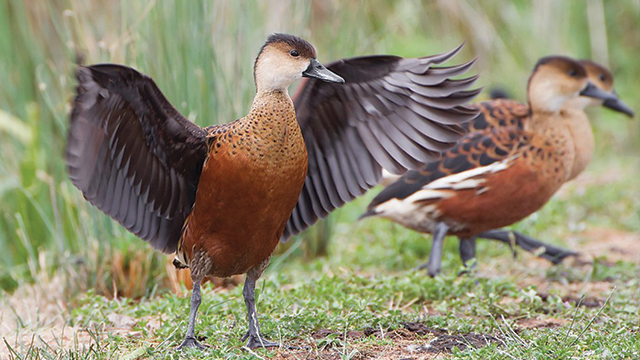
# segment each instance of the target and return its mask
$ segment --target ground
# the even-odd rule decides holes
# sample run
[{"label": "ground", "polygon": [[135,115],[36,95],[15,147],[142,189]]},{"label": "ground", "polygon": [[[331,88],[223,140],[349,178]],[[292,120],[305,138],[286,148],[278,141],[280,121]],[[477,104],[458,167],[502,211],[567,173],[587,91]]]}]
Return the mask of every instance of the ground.
[{"label": "ground", "polygon": [[[207,352],[190,351],[178,354],[175,349],[185,331],[189,292],[182,286],[179,292],[133,300],[120,298],[115,300],[89,293],[78,297],[72,306],[63,302],[56,277],[41,280],[38,285],[21,288],[8,300],[15,313],[2,315],[2,329],[6,342],[1,348],[3,358],[48,358],[36,353],[58,356],[74,354],[78,358],[105,358],[136,359],[221,357],[291,359],[410,359],[563,357],[572,358],[635,358],[640,356],[638,274],[640,267],[640,234],[595,226],[577,233],[566,242],[582,252],[558,267],[521,251],[514,260],[507,248],[491,242],[480,243],[477,272],[458,277],[454,246],[449,246],[443,275],[434,280],[411,268],[384,272],[374,271],[360,264],[334,266],[333,262],[321,259],[285,268],[284,262],[276,260],[259,285],[259,309],[264,335],[299,349],[248,350],[239,342],[246,325],[239,280],[205,284],[197,333],[210,348]],[[16,328],[15,315],[20,315],[22,323]],[[409,248],[416,239],[403,244]]]}]

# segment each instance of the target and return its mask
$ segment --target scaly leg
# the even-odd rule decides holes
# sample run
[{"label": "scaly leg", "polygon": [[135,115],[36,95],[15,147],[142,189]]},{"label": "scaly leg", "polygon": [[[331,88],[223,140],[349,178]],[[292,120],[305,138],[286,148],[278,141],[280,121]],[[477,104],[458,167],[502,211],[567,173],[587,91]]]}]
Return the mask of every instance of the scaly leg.
[{"label": "scaly leg", "polygon": [[439,222],[435,227],[432,238],[432,248],[429,257],[428,262],[418,267],[419,270],[426,268],[428,272],[429,276],[434,277],[440,273],[441,269],[442,254],[444,241],[449,228],[444,222]]},{"label": "scaly leg", "polygon": [[262,273],[269,263],[269,258],[257,266],[250,269],[247,273],[245,283],[243,289],[243,295],[247,309],[247,313],[249,325],[247,333],[243,336],[242,341],[248,340],[246,345],[248,348],[267,347],[280,347],[279,343],[269,341],[263,338],[260,332],[255,301],[255,289],[256,283]]},{"label": "scaly leg", "polygon": [[513,248],[513,242],[520,247],[527,251],[532,252],[539,248],[544,248],[544,253],[540,254],[539,256],[548,260],[554,264],[558,264],[563,261],[566,257],[577,255],[577,252],[575,252],[548,244],[534,238],[526,236],[516,231],[498,229],[496,230],[489,230],[478,235],[478,237],[495,240],[507,243]]},{"label": "scaly leg", "polygon": [[[476,257],[475,253],[476,247],[476,237],[471,237],[469,238],[459,238],[459,250],[460,256],[464,266],[468,268],[475,268],[476,264],[474,260]],[[470,265],[469,262],[473,262]]]},{"label": "scaly leg", "polygon": [[194,332],[195,324],[198,308],[201,302],[201,297],[200,284],[202,280],[203,276],[197,271],[192,271],[192,276],[193,288],[191,298],[191,305],[189,319],[189,323],[186,335],[184,340],[177,350],[181,350],[184,348],[197,348],[202,350],[206,348],[205,346],[201,344],[196,340]]}]

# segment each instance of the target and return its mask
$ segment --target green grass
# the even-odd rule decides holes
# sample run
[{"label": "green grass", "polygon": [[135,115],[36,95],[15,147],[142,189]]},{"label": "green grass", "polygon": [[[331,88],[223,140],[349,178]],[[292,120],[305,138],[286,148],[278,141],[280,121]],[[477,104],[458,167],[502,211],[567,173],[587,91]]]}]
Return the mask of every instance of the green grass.
[{"label": "green grass", "polygon": [[[67,179],[63,158],[70,100],[73,96],[75,59],[79,54],[86,63],[117,62],[132,66],[153,77],[172,103],[184,114],[201,125],[228,122],[245,114],[253,97],[252,62],[267,35],[278,30],[302,35],[316,46],[321,61],[374,53],[420,56],[449,50],[465,40],[467,45],[455,61],[462,62],[478,56],[479,86],[501,85],[523,100],[527,76],[539,57],[557,53],[608,63],[613,70],[619,95],[637,111],[640,46],[640,4],[636,1],[503,2],[467,0],[443,1],[305,2],[93,1],[63,0],[55,2],[8,0],[0,2],[0,182],[0,320],[10,319],[12,293],[38,285],[41,279],[59,279],[66,325],[90,328],[95,341],[44,346],[38,337],[26,342],[21,336],[34,333],[28,318],[11,333],[0,333],[15,349],[14,359],[108,359],[132,353],[142,358],[178,358],[172,349],[183,334],[189,299],[168,294],[166,260],[87,203]],[[591,266],[569,264],[549,269],[526,254],[513,263],[507,248],[488,242],[479,243],[480,275],[477,286],[472,277],[454,277],[460,266],[454,238],[445,243],[444,277],[432,280],[410,270],[424,261],[431,245],[425,237],[385,221],[355,221],[373,193],[334,213],[328,221],[279,249],[260,286],[259,308],[265,334],[285,342],[311,345],[315,349],[332,345],[317,355],[362,358],[398,343],[389,337],[343,338],[344,330],[397,329],[406,321],[418,321],[456,333],[486,333],[501,338],[502,344],[454,353],[453,358],[635,358],[640,352],[638,280],[640,271],[637,260],[610,261],[606,252]],[[550,242],[578,249],[593,242],[588,231],[617,231],[627,235],[640,233],[640,163],[640,123],[602,109],[593,109],[592,114],[598,153],[586,173],[567,187],[537,214],[513,226],[517,230]],[[214,348],[209,357],[251,357],[239,340],[246,324],[240,288],[218,293],[206,288],[198,330]],[[610,292],[594,291],[596,285],[616,289],[605,307],[576,308],[561,297],[585,294],[604,302]],[[118,335],[107,319],[112,312],[129,316],[139,321],[127,335]],[[567,321],[558,327],[518,330],[518,320],[557,318]],[[166,314],[157,330],[146,330],[145,325],[160,313]],[[323,327],[335,334],[317,341],[310,336]],[[259,356],[272,357],[274,352],[258,351]],[[119,300],[108,300],[116,287]]]}]

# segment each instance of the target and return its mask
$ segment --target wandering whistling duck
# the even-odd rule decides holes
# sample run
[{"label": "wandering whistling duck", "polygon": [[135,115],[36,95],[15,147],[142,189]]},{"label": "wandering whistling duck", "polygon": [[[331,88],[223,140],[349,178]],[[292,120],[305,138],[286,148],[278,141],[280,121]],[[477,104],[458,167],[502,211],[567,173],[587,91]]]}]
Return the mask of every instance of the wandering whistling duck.
[{"label": "wandering whistling duck", "polygon": [[[477,116],[477,111],[462,106],[479,92],[466,90],[476,77],[459,80],[448,79],[466,72],[473,62],[451,67],[434,66],[453,57],[459,48],[445,54],[413,59],[390,56],[374,56],[337,61],[326,68],[317,61],[315,48],[304,40],[291,35],[275,34],[270,36],[258,55],[253,69],[257,92],[248,115],[231,123],[202,128],[185,119],[166,99],[152,80],[130,68],[117,65],[98,65],[79,68],[77,74],[79,84],[72,114],[66,155],[71,179],[89,201],[155,248],[166,253],[176,253],[176,266],[189,267],[194,282],[187,334],[180,347],[203,347],[195,338],[194,327],[198,308],[201,301],[200,284],[205,275],[221,277],[246,273],[243,295],[247,309],[249,327],[245,337],[248,347],[278,346],[260,335],[255,303],[255,285],[279,241],[303,230],[330,212],[378,183],[383,168],[393,172],[401,172],[433,158],[461,138],[463,131],[460,124]],[[287,86],[303,77],[309,77],[293,100],[288,96]]]},{"label": "wandering whistling duck", "polygon": [[[500,122],[500,126],[486,126],[485,130],[476,129],[443,154],[441,159],[427,163],[420,171],[410,171],[375,197],[362,217],[375,216],[387,218],[412,229],[433,234],[433,245],[427,266],[428,274],[435,277],[440,271],[443,240],[448,233],[460,237],[460,252],[464,264],[475,256],[475,237],[493,229],[498,229],[520,220],[541,208],[571,175],[576,158],[577,144],[573,137],[583,124],[575,119],[578,113],[566,111],[562,108],[580,95],[612,102],[618,97],[598,88],[589,82],[585,68],[577,61],[561,56],[540,58],[529,80],[528,89],[528,106],[501,100],[483,103],[478,106],[484,118],[513,120],[512,127]],[[544,244],[547,256],[564,257],[573,253]],[[536,240],[520,238],[517,244],[527,249]],[[480,120],[475,120],[473,125],[479,127]]]},{"label": "wandering whistling duck", "polygon": [[[578,61],[586,70],[589,81],[600,89],[610,93],[613,97],[605,101],[591,97],[581,96],[567,101],[561,110],[572,114],[566,119],[572,123],[569,127],[573,139],[578,139],[574,142],[575,150],[575,158],[567,181],[572,180],[584,170],[592,158],[595,146],[593,133],[584,109],[590,106],[604,106],[632,117],[634,116],[633,110],[617,97],[613,84],[613,76],[607,68],[590,60],[583,59]],[[484,131],[491,128],[514,126],[522,129],[529,116],[529,106],[512,100],[494,100],[471,105],[471,106],[480,110],[480,115],[470,122],[463,125],[469,132]],[[512,230],[496,229],[478,234],[478,238],[492,239],[508,243],[510,246],[514,243],[529,251],[543,249],[539,255],[557,264],[572,253],[555,247]],[[460,253],[463,258],[475,257],[475,244],[473,240],[460,245],[460,251],[468,251],[467,255]]]}]

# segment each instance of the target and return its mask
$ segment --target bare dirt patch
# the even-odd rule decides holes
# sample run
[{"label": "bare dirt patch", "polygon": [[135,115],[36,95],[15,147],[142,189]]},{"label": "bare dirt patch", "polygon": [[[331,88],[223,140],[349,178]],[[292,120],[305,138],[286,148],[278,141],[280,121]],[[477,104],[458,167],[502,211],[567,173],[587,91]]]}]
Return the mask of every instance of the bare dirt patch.
[{"label": "bare dirt patch", "polygon": [[[471,333],[467,334],[454,334],[445,329],[433,328],[421,323],[412,323],[404,323],[401,328],[387,330],[368,328],[361,330],[351,330],[341,333],[327,329],[320,329],[313,333],[311,337],[317,341],[311,345],[310,349],[278,352],[274,359],[298,359],[302,358],[335,359],[341,359],[346,354],[351,354],[353,359],[426,359],[445,358],[456,348],[463,350],[469,348],[479,348],[494,343],[501,343],[500,339],[492,335]],[[381,339],[380,343],[363,341],[367,338]],[[394,341],[385,342],[386,338]]]},{"label": "bare dirt patch", "polygon": [[519,328],[526,329],[553,328],[564,326],[568,321],[564,319],[552,318],[548,318],[544,319],[521,319],[516,321],[516,323]]},{"label": "bare dirt patch", "polygon": [[581,254],[577,261],[584,259],[589,260],[595,258],[601,258],[611,262],[622,261],[630,261],[636,263],[640,263],[640,233],[635,233],[607,228],[591,228],[579,234],[581,239],[579,246],[579,250]]}]

